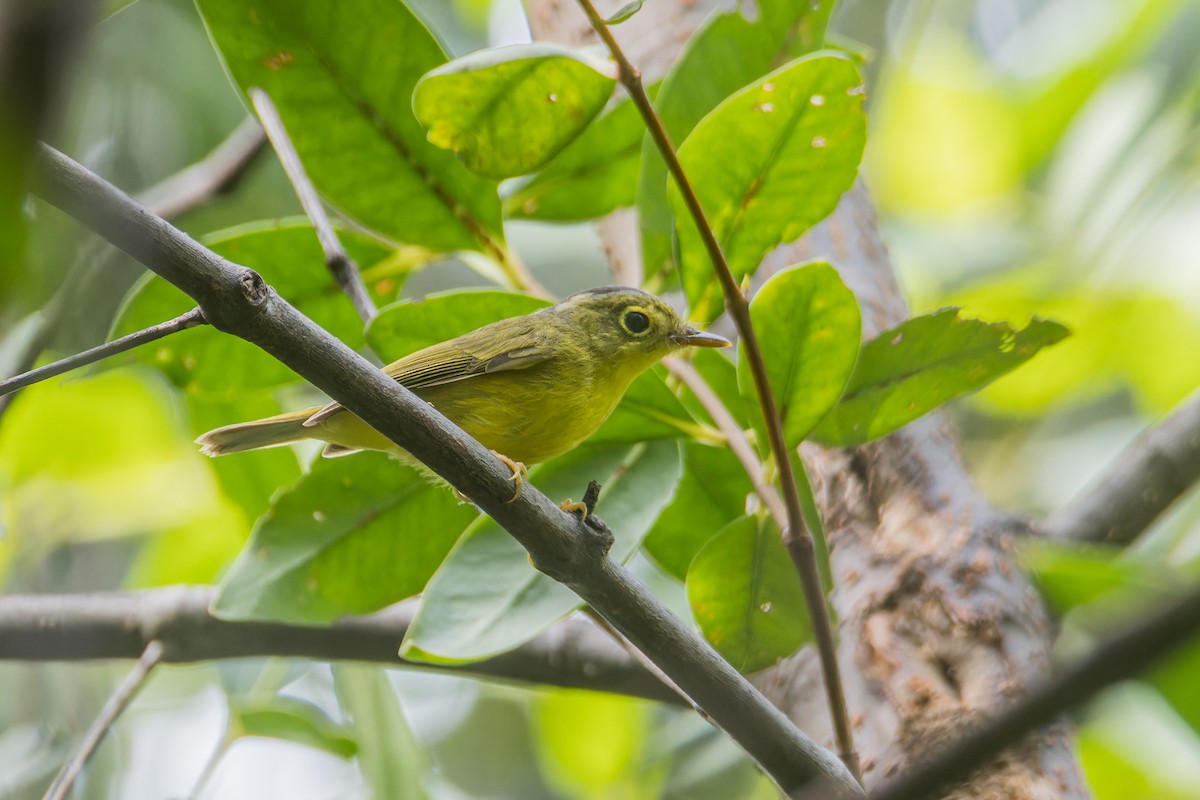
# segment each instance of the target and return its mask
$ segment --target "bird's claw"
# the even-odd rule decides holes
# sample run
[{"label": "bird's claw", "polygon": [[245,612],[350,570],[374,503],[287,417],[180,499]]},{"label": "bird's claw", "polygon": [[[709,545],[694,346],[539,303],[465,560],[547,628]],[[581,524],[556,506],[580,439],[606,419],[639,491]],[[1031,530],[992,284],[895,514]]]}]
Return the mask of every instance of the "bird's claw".
[{"label": "bird's claw", "polygon": [[510,479],[515,483],[515,491],[513,497],[506,501],[506,503],[511,503],[516,501],[521,495],[524,484],[528,477],[528,470],[524,463],[515,461],[501,453],[491,449],[493,455],[512,471],[512,475]]}]

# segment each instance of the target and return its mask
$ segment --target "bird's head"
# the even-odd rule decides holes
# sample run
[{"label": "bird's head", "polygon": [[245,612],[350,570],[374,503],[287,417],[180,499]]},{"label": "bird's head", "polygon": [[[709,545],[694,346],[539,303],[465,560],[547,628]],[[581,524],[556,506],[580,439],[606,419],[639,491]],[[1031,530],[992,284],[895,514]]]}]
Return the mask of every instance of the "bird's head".
[{"label": "bird's head", "polygon": [[636,288],[617,286],[609,286],[585,290],[571,295],[554,306],[553,310],[568,316],[574,323],[573,327],[588,334],[588,347],[596,352],[598,356],[638,365],[644,369],[672,350],[688,346],[715,347],[730,347],[730,342],[721,336],[696,329],[680,318],[670,306],[658,297]]}]

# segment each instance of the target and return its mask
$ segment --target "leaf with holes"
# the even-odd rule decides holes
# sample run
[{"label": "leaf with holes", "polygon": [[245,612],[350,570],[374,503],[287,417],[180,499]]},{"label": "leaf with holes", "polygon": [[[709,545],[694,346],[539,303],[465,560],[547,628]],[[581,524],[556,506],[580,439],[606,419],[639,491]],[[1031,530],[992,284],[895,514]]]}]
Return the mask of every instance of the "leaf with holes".
[{"label": "leaf with holes", "polygon": [[[672,141],[683,142],[699,120],[727,97],[791,59],[821,48],[834,0],[760,0],[753,5],[744,3],[730,12],[714,14],[689,40],[664,82],[654,105]],[[659,274],[671,263],[674,223],[667,195],[668,178],[665,165],[654,144],[647,136],[642,148],[642,164],[637,189],[637,201],[643,256],[648,276]]]},{"label": "leaf with holes", "polygon": [[[426,588],[419,611],[406,636],[400,654],[407,659],[437,663],[462,663],[487,658],[519,646],[580,606],[578,595],[532,567],[525,550],[492,519],[484,517],[464,537]],[[666,441],[636,446],[607,446],[581,450],[530,471],[530,481],[550,497],[580,496],[591,479],[599,480],[603,487],[596,511],[617,537],[609,555],[620,562],[631,556],[663,507],[668,503],[681,473],[676,442]]]},{"label": "leaf with holes", "polygon": [[[853,62],[840,54],[820,53],[797,59],[730,96],[700,122],[680,148],[679,157],[737,280],[753,272],[774,246],[793,241],[834,210],[842,193],[853,184],[865,145],[866,123],[862,108],[863,80]],[[680,245],[682,279],[694,320],[709,321],[721,313],[720,289],[712,279],[712,267],[706,248],[676,186],[668,190]]]},{"label": "leaf with holes", "polygon": [[417,84],[412,105],[417,118],[428,130],[428,140],[439,147],[454,151],[468,168],[480,175],[500,179],[527,174],[541,167],[575,139],[604,107],[616,84],[615,67],[608,61],[559,46],[539,43],[483,50],[455,60],[426,74]]},{"label": "leaf with holes", "polygon": [[[790,267],[776,274],[762,286],[751,303],[751,316],[758,338],[771,387],[783,422],[786,443],[790,448],[800,443],[838,402],[854,368],[860,347],[861,325],[859,309],[854,295],[842,282],[836,270],[825,262]],[[754,403],[757,395],[743,344],[739,351],[738,372],[739,385],[748,404]],[[767,442],[760,415],[751,417],[760,432],[760,442]]]},{"label": "leaf with holes", "polygon": [[472,250],[490,251],[503,236],[496,184],[469,172],[452,154],[429,143],[408,99],[421,76],[447,61],[437,40],[405,4],[394,0],[356,0],[351,13],[344,4],[317,0],[196,0],[209,32],[233,79],[243,91],[259,86],[271,96],[315,186],[332,205],[362,224],[396,240],[437,251]]},{"label": "leaf with holes", "polygon": [[229,619],[266,619],[313,624],[328,623],[343,615],[368,613],[420,592],[456,541],[477,514],[472,507],[458,504],[448,487],[432,483],[416,471],[376,452],[335,459],[320,459],[297,483],[277,495],[269,512],[257,523],[250,541],[219,586],[213,610],[218,616]]},{"label": "leaf with holes", "polygon": [[744,674],[761,670],[792,654],[811,638],[802,589],[798,577],[776,529],[769,521],[744,517],[729,524],[698,553],[688,570],[686,586],[689,603],[696,621],[705,637],[726,659]]},{"label": "leaf with holes", "polygon": [[1024,328],[1018,330],[1005,322],[992,323],[959,317],[959,309],[950,308],[909,320],[863,345],[860,357],[840,402],[819,425],[811,439],[831,446],[852,446],[885,436],[950,400],[979,389],[1031,359],[1043,348],[1063,340],[1070,331],[1057,322],[1035,318]]}]

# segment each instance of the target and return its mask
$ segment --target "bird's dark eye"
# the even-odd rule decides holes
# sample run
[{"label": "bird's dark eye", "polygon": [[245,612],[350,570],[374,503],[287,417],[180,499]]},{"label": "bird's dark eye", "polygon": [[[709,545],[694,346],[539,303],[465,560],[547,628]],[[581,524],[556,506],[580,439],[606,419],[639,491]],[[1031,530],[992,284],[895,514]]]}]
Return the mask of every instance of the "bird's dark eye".
[{"label": "bird's dark eye", "polygon": [[622,322],[627,331],[633,334],[638,334],[646,332],[650,325],[650,321],[647,315],[640,311],[627,311],[622,318]]}]

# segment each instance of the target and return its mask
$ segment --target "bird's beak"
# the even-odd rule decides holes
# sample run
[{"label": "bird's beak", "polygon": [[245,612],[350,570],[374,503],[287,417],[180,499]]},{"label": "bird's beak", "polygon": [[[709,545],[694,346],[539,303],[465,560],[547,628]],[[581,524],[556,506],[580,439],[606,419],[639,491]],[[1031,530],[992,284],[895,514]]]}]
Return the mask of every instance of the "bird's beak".
[{"label": "bird's beak", "polygon": [[710,332],[698,330],[690,327],[676,333],[671,337],[674,343],[680,346],[711,347],[729,347],[732,343],[724,337]]}]

